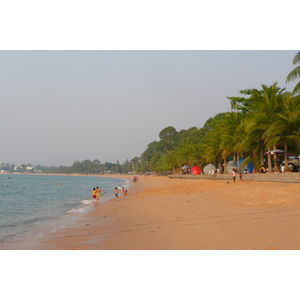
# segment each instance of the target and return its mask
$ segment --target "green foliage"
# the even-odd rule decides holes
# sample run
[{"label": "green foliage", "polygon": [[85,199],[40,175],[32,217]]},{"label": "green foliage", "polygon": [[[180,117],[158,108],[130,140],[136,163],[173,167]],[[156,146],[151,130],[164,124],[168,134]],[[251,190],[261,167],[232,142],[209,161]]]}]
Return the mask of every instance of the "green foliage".
[{"label": "green foliage", "polygon": [[226,113],[222,112],[224,113],[219,113],[213,117],[208,119],[205,123],[203,128],[206,128],[207,130],[208,131],[214,128],[219,124],[223,121],[222,120],[226,118],[226,115],[229,113],[225,112]]},{"label": "green foliage", "polygon": [[207,120],[202,128],[193,127],[187,130],[182,130],[178,132],[170,126],[161,131],[159,135],[161,140],[157,142],[153,142],[149,144],[147,149],[142,156],[142,160],[146,158],[150,161],[150,167],[152,171],[160,173],[174,171],[179,171],[182,165],[192,166],[196,164],[203,167],[206,163],[212,163],[219,167],[223,162],[226,166],[227,160],[231,157],[235,160],[239,160],[239,158],[244,158],[244,164],[252,161],[257,169],[261,163],[265,152],[278,146],[286,148],[288,144],[292,152],[296,147],[300,148],[300,110],[299,97],[294,97],[283,89],[279,88],[276,83],[270,86],[262,85],[262,89],[247,89],[239,92],[248,97],[227,97],[231,102],[233,112],[220,113]]},{"label": "green foliage", "polygon": [[[300,78],[300,65],[299,65],[290,72],[287,77],[286,82],[289,82],[298,78],[299,76]],[[295,65],[300,63],[300,51],[298,51],[298,52],[295,56],[293,60],[293,64]],[[296,94],[300,92],[300,81],[299,81],[294,88],[292,92],[294,94]]]},{"label": "green foliage", "polygon": [[[244,114],[248,113],[249,109],[249,105],[251,104],[252,100],[250,97],[249,98],[241,97],[228,97],[226,98],[230,100],[231,108],[232,110],[243,113]],[[251,95],[251,91],[250,89],[246,89],[244,90],[240,90],[239,93],[245,95],[250,96]]]}]

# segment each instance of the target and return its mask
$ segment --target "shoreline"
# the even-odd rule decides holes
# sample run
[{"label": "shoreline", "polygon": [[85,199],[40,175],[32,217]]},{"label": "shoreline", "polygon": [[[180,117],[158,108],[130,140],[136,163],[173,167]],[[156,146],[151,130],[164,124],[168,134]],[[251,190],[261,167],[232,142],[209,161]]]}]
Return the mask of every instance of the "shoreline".
[{"label": "shoreline", "polygon": [[[11,233],[5,238],[0,241],[0,250],[10,250],[35,249],[36,245],[42,240],[47,237],[50,233],[54,233],[62,228],[68,228],[73,225],[85,218],[90,212],[94,210],[97,205],[91,203],[92,198],[85,198],[74,204],[73,208],[70,208],[64,212],[62,212],[60,216],[54,216],[44,220],[38,222],[25,230],[20,229],[19,232]],[[126,176],[123,178],[112,177],[115,179],[119,179],[120,182],[118,186],[130,187],[131,183]],[[102,203],[107,202],[114,198],[113,193],[107,194],[105,191],[102,197]],[[110,176],[100,176],[107,178],[113,178]],[[50,176],[51,175],[56,175],[54,174],[46,174]],[[38,174],[39,176],[45,174]],[[79,177],[85,177],[84,175]]]},{"label": "shoreline", "polygon": [[[120,196],[118,200],[112,199],[95,207],[81,219],[66,227],[35,241],[29,241],[26,249],[71,250],[172,250],[253,250],[300,249],[300,200],[298,196],[300,191],[300,185],[296,183],[286,183],[242,181],[227,184],[223,181],[184,179],[170,179],[166,177],[144,176],[139,176],[139,181],[131,184],[128,196]],[[121,175],[117,178],[131,179],[132,175]],[[113,173],[110,177],[116,178]]]}]

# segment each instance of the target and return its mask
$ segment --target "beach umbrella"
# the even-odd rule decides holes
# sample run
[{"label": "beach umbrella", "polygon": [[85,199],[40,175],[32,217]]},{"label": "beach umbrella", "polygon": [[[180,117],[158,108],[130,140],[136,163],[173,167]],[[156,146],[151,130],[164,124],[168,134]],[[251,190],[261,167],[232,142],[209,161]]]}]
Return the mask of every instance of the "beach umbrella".
[{"label": "beach umbrella", "polygon": [[265,155],[272,154],[270,155],[279,154],[284,154],[284,150],[276,149],[274,150],[272,150],[265,153]]}]

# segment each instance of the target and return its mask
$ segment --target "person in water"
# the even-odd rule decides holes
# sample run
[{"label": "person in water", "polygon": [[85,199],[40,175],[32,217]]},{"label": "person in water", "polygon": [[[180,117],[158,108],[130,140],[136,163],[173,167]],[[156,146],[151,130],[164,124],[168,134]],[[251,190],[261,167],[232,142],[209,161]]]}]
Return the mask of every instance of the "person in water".
[{"label": "person in water", "polygon": [[96,193],[97,193],[95,188],[93,188],[92,195],[92,201],[93,203],[95,199],[96,201]]},{"label": "person in water", "polygon": [[99,200],[100,202],[101,194],[101,190],[97,185],[96,192],[96,200]]}]

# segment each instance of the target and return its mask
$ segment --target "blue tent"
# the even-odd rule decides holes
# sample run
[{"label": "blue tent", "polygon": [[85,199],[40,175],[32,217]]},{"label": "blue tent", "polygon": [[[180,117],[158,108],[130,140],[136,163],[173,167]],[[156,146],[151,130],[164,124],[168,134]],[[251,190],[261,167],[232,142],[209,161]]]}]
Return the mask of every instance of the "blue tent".
[{"label": "blue tent", "polygon": [[248,173],[252,173],[254,168],[254,166],[253,162],[249,162],[247,165],[242,168],[241,167],[241,165],[244,160],[244,158],[241,158],[238,164],[238,169],[243,169],[242,170],[243,172],[246,167],[248,171]]}]

